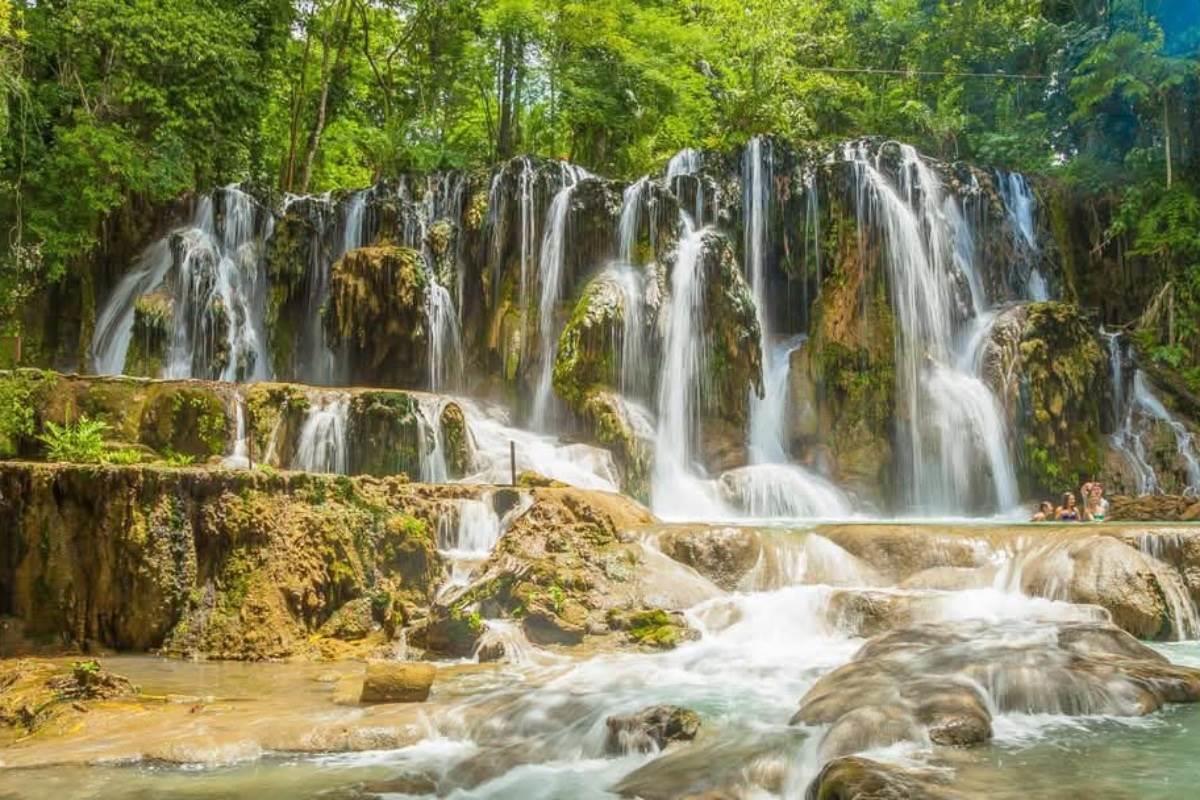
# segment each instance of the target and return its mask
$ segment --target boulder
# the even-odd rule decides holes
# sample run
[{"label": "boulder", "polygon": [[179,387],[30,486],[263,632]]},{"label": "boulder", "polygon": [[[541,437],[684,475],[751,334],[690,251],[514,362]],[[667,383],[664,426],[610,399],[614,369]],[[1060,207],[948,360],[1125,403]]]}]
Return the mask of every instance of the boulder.
[{"label": "boulder", "polygon": [[1166,639],[1173,631],[1170,609],[1166,601],[1166,582],[1172,577],[1168,570],[1159,568],[1148,556],[1119,540],[1106,536],[1089,536],[1044,546],[1036,557],[1026,557],[1022,576],[1021,589],[1028,594],[1082,604],[1093,604],[1107,609],[1118,627],[1142,639]]},{"label": "boulder", "polygon": [[422,702],[427,699],[436,675],[436,667],[432,664],[421,662],[402,662],[376,661],[368,664],[360,698],[360,703],[397,703]]},{"label": "boulder", "polygon": [[932,771],[926,772],[906,769],[892,764],[885,764],[865,758],[851,756],[835,759],[827,763],[809,786],[805,796],[806,800],[852,800],[856,798],[863,800],[956,800],[962,796],[941,785],[947,778]]},{"label": "boulder", "polygon": [[605,746],[606,752],[611,755],[623,755],[631,753],[649,753],[664,749],[669,743],[694,740],[700,726],[700,718],[695,712],[677,706],[660,705],[647,708],[632,714],[611,716],[606,719],[607,732]]},{"label": "boulder", "polygon": [[691,567],[727,591],[736,590],[762,557],[763,543],[758,532],[748,528],[734,527],[705,527],[679,527],[666,529],[657,536],[657,543],[662,552],[679,562]]}]

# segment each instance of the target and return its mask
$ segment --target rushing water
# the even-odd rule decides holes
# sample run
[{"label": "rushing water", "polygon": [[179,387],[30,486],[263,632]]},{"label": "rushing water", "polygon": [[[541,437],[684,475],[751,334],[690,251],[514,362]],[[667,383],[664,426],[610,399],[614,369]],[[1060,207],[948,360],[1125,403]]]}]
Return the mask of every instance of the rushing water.
[{"label": "rushing water", "polygon": [[1111,445],[1123,458],[1132,472],[1136,485],[1132,488],[1139,494],[1154,494],[1163,492],[1160,476],[1152,463],[1150,440],[1156,426],[1161,425],[1169,430],[1175,441],[1177,458],[1182,468],[1181,484],[1187,492],[1200,492],[1200,457],[1192,432],[1167,409],[1153,391],[1144,373],[1135,367],[1131,380],[1125,378],[1125,360],[1131,356],[1120,333],[1102,331],[1109,357],[1109,371],[1111,406],[1110,414],[1116,428],[1109,440]]},{"label": "rushing water", "polygon": [[[667,652],[547,651],[528,643],[514,620],[488,620],[480,649],[500,649],[507,663],[486,665],[442,663],[429,702],[362,707],[353,702],[362,670],[361,664],[228,664],[122,657],[106,659],[105,666],[131,677],[148,695],[175,698],[129,725],[128,710],[93,712],[82,735],[34,739],[3,751],[0,792],[15,798],[254,796],[274,800],[344,796],[478,799],[676,797],[721,790],[740,796],[799,800],[839,744],[826,727],[788,723],[801,700],[819,679],[860,656],[865,632],[882,610],[902,603],[911,624],[933,626],[940,639],[923,649],[889,654],[891,668],[914,680],[966,684],[984,695],[992,718],[992,741],[967,749],[935,746],[921,739],[880,748],[866,742],[851,749],[877,761],[933,770],[969,796],[1012,798],[1059,796],[1064,784],[1081,797],[1187,798],[1200,776],[1193,754],[1200,706],[1171,707],[1138,717],[1137,695],[1119,674],[1092,681],[1086,672],[1074,672],[1060,636],[1097,620],[1097,610],[990,585],[986,560],[975,583],[953,591],[902,589],[819,532],[759,530],[772,577],[760,571],[737,593],[710,588],[685,613],[700,638]],[[663,751],[606,753],[607,718],[663,703],[685,706],[701,716],[701,737]],[[439,535],[439,548],[468,563],[490,551],[504,527],[486,495],[460,502]],[[1157,648],[1176,663],[1200,665],[1200,644],[1185,642]],[[1045,564],[1045,554],[1019,537],[1008,540],[1025,564]],[[989,548],[990,528],[977,526],[954,530],[954,537]]]},{"label": "rushing water", "polygon": [[321,393],[310,399],[310,407],[299,436],[293,467],[307,472],[346,474],[349,470],[348,437],[349,396],[341,393]]},{"label": "rushing water", "polygon": [[[865,147],[847,147],[844,154],[856,172],[858,217],[864,229],[875,229],[886,252],[893,311],[899,327],[896,344],[898,393],[907,423],[900,441],[910,509],[922,513],[957,513],[1009,509],[1018,501],[1015,472],[1007,448],[1008,433],[998,402],[978,376],[962,368],[965,359],[956,350],[963,323],[988,306],[966,244],[971,234],[952,196],[944,195],[937,175],[910,146],[900,145],[899,177],[894,184],[871,159]],[[974,476],[983,473],[988,485],[980,487]],[[970,291],[964,296],[960,288],[964,282]]]}]

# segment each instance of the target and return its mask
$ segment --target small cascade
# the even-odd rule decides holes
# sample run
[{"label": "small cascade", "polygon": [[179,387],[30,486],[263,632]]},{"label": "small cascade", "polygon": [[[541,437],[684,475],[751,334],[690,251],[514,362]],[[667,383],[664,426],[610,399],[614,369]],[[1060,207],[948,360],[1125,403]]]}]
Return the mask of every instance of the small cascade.
[{"label": "small cascade", "polygon": [[770,348],[770,355],[764,359],[764,396],[761,400],[752,394],[752,399],[749,437],[749,454],[751,462],[757,464],[783,464],[788,462],[787,434],[791,365],[791,355],[807,341],[807,336],[799,334]]},{"label": "small cascade", "polygon": [[622,206],[619,219],[617,243],[618,260],[626,265],[635,263],[637,243],[646,191],[649,185],[649,178],[644,176],[624,189]]},{"label": "small cascade", "polygon": [[318,473],[348,474],[349,470],[348,447],[348,437],[349,395],[340,394],[320,394],[310,399],[310,408],[300,433],[292,466],[296,470]]},{"label": "small cascade", "polygon": [[[804,255],[806,264],[812,264],[807,270],[812,273],[818,296],[823,279],[821,232],[821,217],[819,189],[817,182],[817,173],[815,168],[805,176],[804,192],[805,204],[805,230],[807,234],[804,241]],[[804,310],[806,326],[810,324],[809,315],[813,303],[809,295],[809,280],[802,280],[802,306]]]},{"label": "small cascade", "polygon": [[1036,199],[1025,177],[1021,173],[997,171],[996,180],[1005,208],[1019,260],[1025,267],[1023,274],[1018,276],[1024,299],[1036,302],[1043,302],[1050,299],[1049,287],[1038,265],[1040,253],[1035,224]]},{"label": "small cascade", "polygon": [[367,206],[374,193],[374,189],[364,189],[351,194],[345,202],[343,213],[342,236],[339,258],[351,251],[366,246],[370,238],[366,230],[367,216]]},{"label": "small cascade", "polygon": [[540,281],[540,297],[538,323],[540,342],[540,367],[533,404],[531,418],[544,428],[552,425],[551,414],[553,399],[552,381],[554,364],[557,354],[557,327],[555,319],[557,306],[561,300],[567,241],[567,231],[571,207],[571,199],[578,182],[587,176],[586,172],[574,166],[563,164],[563,187],[556,194],[549,209],[539,259]]},{"label": "small cascade", "polygon": [[619,367],[619,387],[622,395],[628,398],[642,397],[649,381],[650,367],[647,351],[646,320],[644,276],[639,270],[626,264],[618,263],[608,266],[603,274],[616,288],[621,299],[622,323],[620,331],[621,349]]},{"label": "small cascade", "polygon": [[518,181],[519,193],[520,243],[520,298],[528,297],[529,279],[534,266],[534,256],[533,245],[536,240],[536,219],[535,192],[536,170],[530,158],[525,157],[521,159],[521,170]]},{"label": "small cascade", "polygon": [[[1006,424],[999,403],[981,379],[963,366],[971,360],[955,350],[959,322],[981,313],[988,305],[970,257],[973,247],[966,243],[971,233],[952,196],[944,196],[938,176],[911,146],[900,145],[900,173],[896,185],[887,179],[861,146],[845,148],[845,159],[854,165],[858,186],[858,216],[864,229],[877,228],[884,243],[891,280],[892,305],[900,329],[896,344],[898,393],[908,419],[902,456],[908,461],[908,501],[911,509],[926,513],[957,513],[988,506],[994,510],[1010,508],[1018,502],[1017,482],[1008,449]],[[975,475],[985,476],[991,493],[980,491]],[[961,292],[964,283],[970,296]]]},{"label": "small cascade", "polygon": [[441,415],[446,403],[444,398],[434,396],[422,398],[420,402],[420,412],[418,416],[421,438],[432,442],[432,448],[428,450],[423,446],[419,446],[421,481],[427,483],[447,483],[449,472],[445,455],[444,440],[441,422]]},{"label": "small cascade", "polygon": [[457,311],[448,289],[432,279],[427,298],[429,383],[431,391],[437,392],[458,387],[462,381],[464,363],[462,338]]},{"label": "small cascade", "polygon": [[[326,194],[312,197],[288,196],[283,207],[285,213],[294,205],[300,205],[311,226],[311,237],[308,243],[309,261],[306,267],[303,315],[297,346],[297,360],[296,369],[302,379],[309,384],[327,386],[337,382],[337,364],[334,354],[326,341],[322,319],[322,310],[329,296],[333,262],[347,251],[332,253],[326,244],[335,228],[336,215],[331,196]],[[339,246],[351,235],[347,229]]]},{"label": "small cascade", "polygon": [[672,157],[668,163],[665,177],[668,187],[678,195],[679,188],[677,179],[681,177],[696,177],[696,193],[694,209],[692,215],[694,223],[697,227],[703,226],[705,221],[705,201],[703,180],[698,176],[702,166],[702,156],[700,152],[691,148],[685,148]]},{"label": "small cascade", "polygon": [[488,558],[499,539],[502,531],[502,521],[494,509],[490,493],[476,499],[464,499],[452,501],[454,513],[441,515],[437,532],[437,548],[451,563],[451,573],[448,588],[464,586],[468,584],[471,572]]},{"label": "small cascade", "polygon": [[478,661],[499,661],[518,666],[560,661],[560,657],[539,648],[529,641],[520,625],[508,620],[490,619],[484,621],[484,630],[478,641],[473,656]]},{"label": "small cascade", "polygon": [[232,452],[222,460],[222,466],[233,469],[247,469],[251,467],[249,455],[249,439],[246,420],[246,406],[245,399],[240,391],[235,393],[233,400],[235,427],[235,434]]},{"label": "small cascade", "polygon": [[1169,411],[1153,391],[1143,372],[1135,368],[1132,379],[1126,382],[1123,363],[1130,354],[1122,333],[1102,330],[1101,335],[1108,351],[1111,389],[1111,417],[1116,428],[1109,440],[1111,445],[1123,458],[1134,474],[1137,494],[1157,494],[1163,492],[1162,482],[1151,462],[1151,446],[1148,438],[1155,423],[1165,425],[1173,434],[1185,482],[1185,492],[1200,493],[1200,457],[1192,432]]},{"label": "small cascade", "polygon": [[515,452],[517,473],[530,470],[550,478],[583,488],[617,492],[620,485],[619,473],[609,450],[584,444],[566,444],[550,436],[512,427],[508,410],[459,397],[456,401],[463,410],[475,449],[473,454],[476,472],[466,477],[463,482],[508,485],[511,481],[510,453]]},{"label": "small cascade", "polygon": [[844,518],[851,516],[851,507],[846,495],[831,483],[798,466],[781,463],[762,463],[725,472],[720,479],[721,493],[728,505],[755,519]]}]

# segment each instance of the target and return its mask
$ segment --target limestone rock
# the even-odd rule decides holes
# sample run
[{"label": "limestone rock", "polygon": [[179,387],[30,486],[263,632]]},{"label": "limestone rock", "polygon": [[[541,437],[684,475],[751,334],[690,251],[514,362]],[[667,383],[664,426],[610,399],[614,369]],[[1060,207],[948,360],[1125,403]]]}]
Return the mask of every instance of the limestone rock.
[{"label": "limestone rock", "polygon": [[762,557],[763,546],[760,535],[752,529],[737,527],[727,527],[717,528],[706,526],[697,528],[678,527],[666,529],[658,535],[658,545],[665,554],[678,561],[691,567],[724,589],[731,591],[736,590]]},{"label": "limestone rock", "polygon": [[612,755],[622,755],[630,753],[648,753],[664,749],[669,743],[694,740],[700,726],[700,718],[695,712],[677,706],[657,705],[632,714],[612,716],[606,719],[607,732],[605,746],[606,752]]},{"label": "limestone rock", "polygon": [[435,665],[421,662],[387,662],[377,661],[368,664],[360,698],[361,703],[381,703],[424,702],[428,697],[437,672]]},{"label": "limestone rock", "polygon": [[805,800],[850,800],[854,798],[877,800],[956,800],[962,796],[939,784],[946,779],[932,772],[920,772],[855,756],[833,759],[825,765],[806,791]]}]

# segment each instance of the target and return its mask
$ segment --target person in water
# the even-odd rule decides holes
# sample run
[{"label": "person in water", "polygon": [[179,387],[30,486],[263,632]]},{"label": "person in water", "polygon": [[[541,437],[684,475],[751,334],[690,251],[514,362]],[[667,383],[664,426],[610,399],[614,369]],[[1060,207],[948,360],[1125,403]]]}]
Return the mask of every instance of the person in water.
[{"label": "person in water", "polygon": [[1084,519],[1088,521],[1102,522],[1106,520],[1109,503],[1104,497],[1104,490],[1103,485],[1097,482],[1088,484],[1087,493],[1084,497]]},{"label": "person in water", "polygon": [[1076,497],[1074,493],[1068,492],[1062,496],[1062,505],[1055,510],[1055,519],[1058,521],[1080,521],[1080,511],[1077,505]]},{"label": "person in water", "polygon": [[1051,520],[1055,515],[1054,505],[1051,502],[1042,500],[1039,504],[1038,508],[1031,518],[1031,522],[1043,522]]}]

